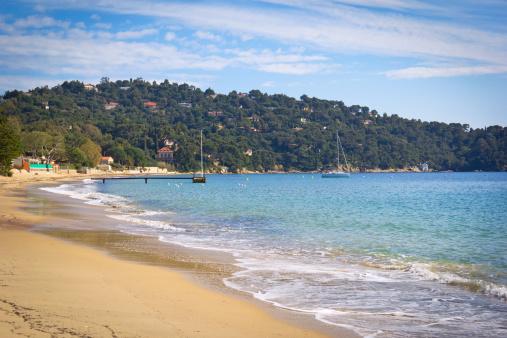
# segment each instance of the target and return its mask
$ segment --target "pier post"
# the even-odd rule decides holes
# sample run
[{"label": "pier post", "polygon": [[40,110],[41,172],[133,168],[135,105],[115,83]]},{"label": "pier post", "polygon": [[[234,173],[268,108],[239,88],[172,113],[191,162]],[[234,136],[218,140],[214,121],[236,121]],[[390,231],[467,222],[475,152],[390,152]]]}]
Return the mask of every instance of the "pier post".
[{"label": "pier post", "polygon": [[145,182],[146,185],[147,183],[148,178],[144,178]]},{"label": "pier post", "polygon": [[102,179],[103,183],[104,185],[105,183],[105,178]]}]

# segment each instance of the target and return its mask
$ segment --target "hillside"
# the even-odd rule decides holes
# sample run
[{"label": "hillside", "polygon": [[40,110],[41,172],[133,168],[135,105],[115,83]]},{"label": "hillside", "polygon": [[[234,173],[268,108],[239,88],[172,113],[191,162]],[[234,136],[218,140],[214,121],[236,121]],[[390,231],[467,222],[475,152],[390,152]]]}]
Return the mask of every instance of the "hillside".
[{"label": "hillside", "polygon": [[[52,88],[36,88],[27,92],[12,91],[5,93],[0,104],[0,115],[6,116],[19,125],[24,151],[30,153],[50,153],[51,158],[79,166],[97,163],[97,155],[111,155],[122,165],[154,165],[157,148],[161,147],[165,139],[174,141],[178,146],[174,156],[176,169],[191,170],[198,166],[198,131],[203,128],[205,137],[204,150],[207,168],[228,167],[231,172],[243,168],[253,170],[314,170],[332,166],[335,155],[335,133],[338,128],[350,163],[357,168],[371,169],[406,168],[428,162],[433,169],[462,171],[481,170],[507,170],[507,127],[493,126],[482,129],[471,129],[467,124],[430,122],[402,118],[396,115],[381,114],[362,105],[347,106],[341,101],[322,100],[305,96],[297,99],[282,95],[268,95],[256,90],[245,93],[216,94],[211,88],[204,91],[189,85],[164,82],[157,84],[140,79],[111,82],[105,77],[99,85],[85,87],[83,83],[76,81],[67,82]],[[40,143],[48,144],[43,150]]]}]

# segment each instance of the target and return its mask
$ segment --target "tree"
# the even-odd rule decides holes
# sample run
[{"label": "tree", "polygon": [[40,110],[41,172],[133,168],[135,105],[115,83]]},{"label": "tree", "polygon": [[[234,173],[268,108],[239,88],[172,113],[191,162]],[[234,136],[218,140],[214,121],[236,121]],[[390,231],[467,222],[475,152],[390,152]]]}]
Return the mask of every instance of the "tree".
[{"label": "tree", "polygon": [[19,126],[13,121],[5,117],[0,116],[0,175],[6,176],[10,176],[11,162],[12,160],[21,154],[21,145],[19,131]]},{"label": "tree", "polygon": [[23,133],[21,138],[24,152],[30,154],[35,157],[40,157],[45,159],[47,163],[49,163],[54,160],[65,160],[65,145],[63,135],[52,135],[46,132],[34,131],[33,132]]},{"label": "tree", "polygon": [[97,166],[100,161],[101,155],[101,147],[89,139],[86,139],[85,141],[79,148],[84,154],[86,157],[88,166],[93,167]]}]

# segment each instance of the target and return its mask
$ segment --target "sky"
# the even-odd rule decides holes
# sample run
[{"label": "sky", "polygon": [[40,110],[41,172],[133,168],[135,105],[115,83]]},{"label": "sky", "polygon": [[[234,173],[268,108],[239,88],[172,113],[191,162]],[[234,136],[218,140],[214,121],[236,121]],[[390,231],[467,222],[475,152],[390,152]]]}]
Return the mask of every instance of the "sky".
[{"label": "sky", "polygon": [[183,1],[140,0],[3,0],[0,12],[0,92],[14,89],[23,90],[46,85],[53,86],[66,80],[98,83],[103,76],[112,80],[136,78],[192,84],[203,89],[210,87],[220,93],[257,89],[269,93],[281,93],[298,98],[304,94],[324,99],[342,100],[348,105],[358,104],[383,113],[430,121],[467,123],[476,128],[491,125],[507,125],[507,0],[459,0],[437,1],[415,0],[289,0]]}]

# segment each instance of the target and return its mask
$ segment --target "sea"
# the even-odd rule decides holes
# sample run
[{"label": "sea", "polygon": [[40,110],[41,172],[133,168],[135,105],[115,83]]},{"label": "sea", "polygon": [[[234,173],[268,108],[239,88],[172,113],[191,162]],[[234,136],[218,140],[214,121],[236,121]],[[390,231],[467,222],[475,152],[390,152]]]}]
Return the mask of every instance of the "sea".
[{"label": "sea", "polygon": [[507,337],[507,173],[356,173],[347,178],[323,179],[317,174],[208,175],[206,184],[196,184],[183,180],[140,180],[85,181],[41,189],[81,200],[85,203],[105,206],[115,228],[127,233],[154,236],[162,242],[198,249],[221,251],[232,256],[238,269],[223,280],[224,286],[245,292],[274,306],[308,314],[325,323],[350,329],[365,337]]}]

